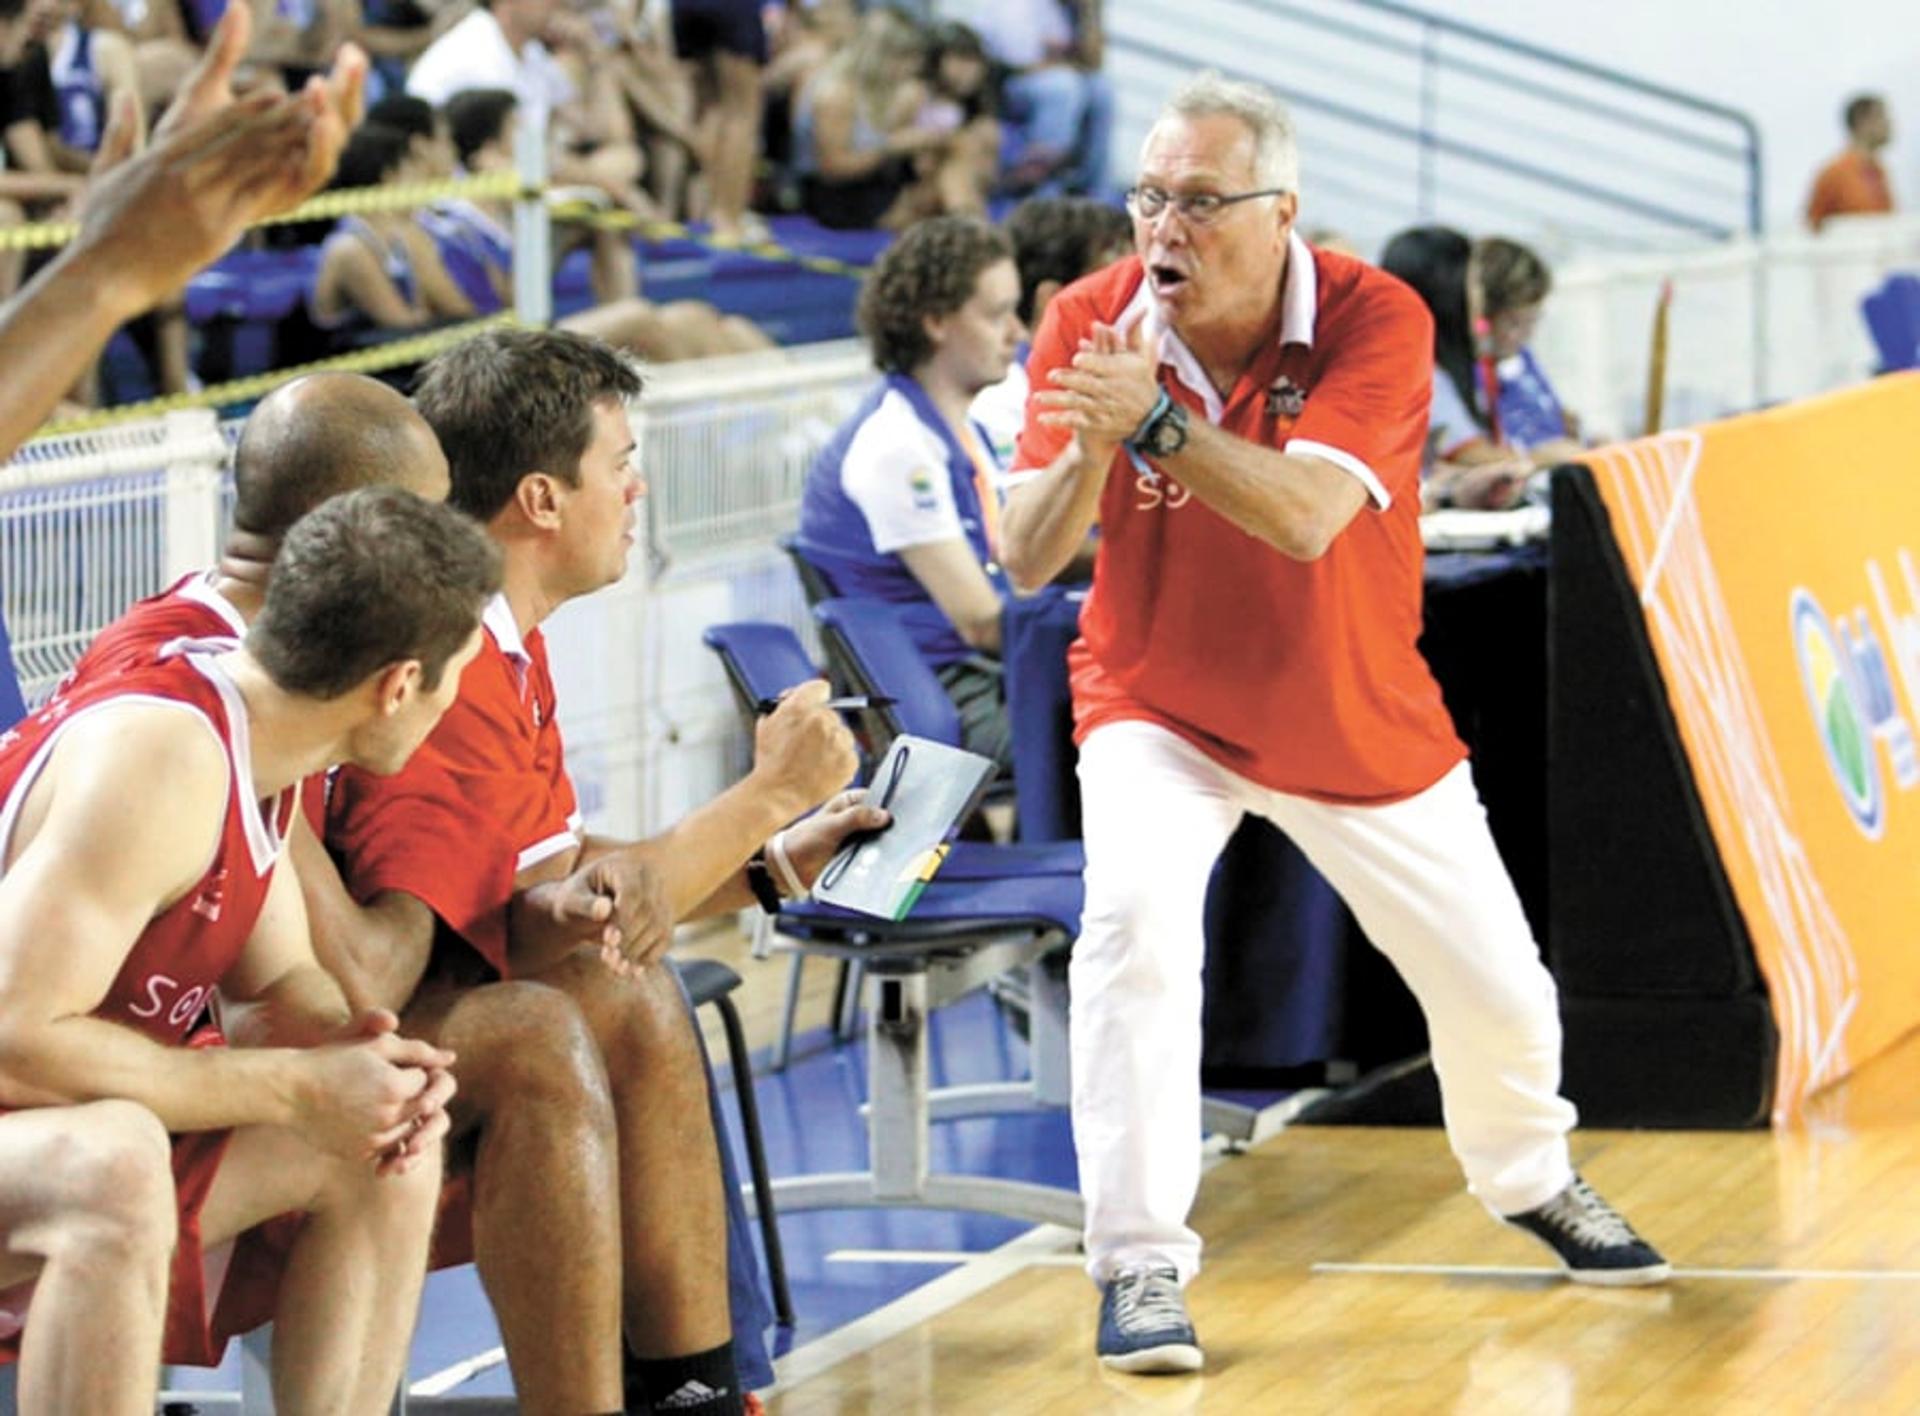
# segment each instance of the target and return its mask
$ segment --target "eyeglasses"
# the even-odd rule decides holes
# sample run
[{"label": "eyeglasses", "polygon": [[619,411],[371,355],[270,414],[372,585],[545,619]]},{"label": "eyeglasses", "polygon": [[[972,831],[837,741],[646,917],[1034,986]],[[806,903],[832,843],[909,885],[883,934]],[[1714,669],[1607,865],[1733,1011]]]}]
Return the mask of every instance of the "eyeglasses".
[{"label": "eyeglasses", "polygon": [[[829,865],[818,881],[819,887],[829,889],[837,885],[864,844],[879,832],[858,834]],[[890,807],[906,769],[910,755],[910,746],[904,742],[896,742],[889,775],[878,805],[883,812]]]},{"label": "eyeglasses", "polygon": [[1170,205],[1184,221],[1194,226],[1205,226],[1216,222],[1228,207],[1252,199],[1286,194],[1284,188],[1264,189],[1235,194],[1202,193],[1170,193],[1156,186],[1135,186],[1126,192],[1126,204],[1134,216],[1150,222],[1160,217]]}]

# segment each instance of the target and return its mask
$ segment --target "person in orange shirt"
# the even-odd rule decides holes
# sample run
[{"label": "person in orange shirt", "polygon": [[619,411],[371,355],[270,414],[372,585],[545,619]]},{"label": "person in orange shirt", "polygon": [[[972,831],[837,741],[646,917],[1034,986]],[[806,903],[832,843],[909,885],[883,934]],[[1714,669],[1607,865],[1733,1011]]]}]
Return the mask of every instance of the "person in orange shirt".
[{"label": "person in orange shirt", "polygon": [[1070,966],[1072,1106],[1089,1275],[1104,1289],[1096,1353],[1107,1366],[1130,1372],[1193,1372],[1204,1361],[1181,1291],[1200,1268],[1201,1238],[1186,1222],[1199,1177],[1203,914],[1211,867],[1243,815],[1257,813],[1283,829],[1337,890],[1413,990],[1427,1018],[1450,1142],[1475,1196],[1492,1212],[1548,1243],[1575,1281],[1616,1285],[1661,1282],[1669,1265],[1573,1172],[1567,1142],[1575,1109],[1559,1095],[1561,1040],[1554,988],[1500,857],[1439,689],[1420,651],[1422,567],[1419,481],[1432,381],[1433,320],[1413,290],[1380,269],[1309,245],[1295,233],[1299,175],[1290,119],[1266,89],[1203,73],[1176,94],[1148,134],[1130,201],[1137,254],[1076,283],[1049,302],[1028,364],[1033,387],[1002,520],[1002,561],[1016,589],[1044,585],[1078,549],[1097,515],[1101,544],[1070,663],[1086,851],[1086,903]]},{"label": "person in orange shirt", "polygon": [[1849,146],[1818,173],[1808,200],[1806,215],[1809,226],[1817,232],[1832,215],[1885,214],[1895,209],[1885,169],[1877,156],[1891,141],[1891,120],[1884,98],[1866,93],[1850,100],[1843,111]]}]

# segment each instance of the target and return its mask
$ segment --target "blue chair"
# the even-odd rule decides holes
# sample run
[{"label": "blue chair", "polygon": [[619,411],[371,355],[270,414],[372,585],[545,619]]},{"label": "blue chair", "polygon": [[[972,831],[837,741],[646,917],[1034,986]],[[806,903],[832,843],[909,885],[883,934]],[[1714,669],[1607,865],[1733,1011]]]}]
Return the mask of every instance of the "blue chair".
[{"label": "blue chair", "polygon": [[[988,870],[991,856],[977,855],[967,877],[951,875],[951,859],[903,922],[884,921],[808,901],[789,902],[772,921],[773,934],[800,953],[858,963],[875,984],[875,1001],[868,1014],[870,1170],[777,1179],[772,1188],[782,1210],[902,1205],[979,1211],[1078,1228],[1083,1212],[1074,1192],[999,1178],[929,1173],[927,1127],[933,1119],[1066,1103],[1067,1089],[1064,980],[1039,962],[1077,935],[1081,900],[1080,871],[1064,869],[1072,856],[1061,852],[1052,871]],[[930,1091],[927,1064],[927,1019],[931,1011],[1021,966],[1029,966],[1033,1074],[1031,1082]],[[768,624],[731,624],[709,627],[703,639],[721,658],[744,714],[751,720],[758,702],[819,674],[790,628]]]},{"label": "blue chair", "polygon": [[1880,373],[1920,368],[1920,275],[1896,274],[1888,277],[1879,289],[1868,295],[1863,302],[1862,310],[1880,357]]}]

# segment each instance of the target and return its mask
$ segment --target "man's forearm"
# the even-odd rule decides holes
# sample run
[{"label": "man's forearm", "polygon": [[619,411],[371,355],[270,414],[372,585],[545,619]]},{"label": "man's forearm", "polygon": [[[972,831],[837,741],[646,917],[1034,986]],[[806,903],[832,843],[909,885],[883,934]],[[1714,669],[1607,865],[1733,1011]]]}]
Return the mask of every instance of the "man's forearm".
[{"label": "man's forearm", "polygon": [[1365,501],[1365,490],[1351,472],[1317,458],[1292,456],[1245,440],[1196,418],[1191,425],[1187,443],[1180,452],[1159,461],[1164,470],[1205,505],[1241,529],[1294,559],[1313,559],[1322,553]]},{"label": "man's forearm", "polygon": [[47,417],[100,352],[115,329],[141,312],[144,303],[110,272],[91,268],[85,259],[63,253],[0,310],[0,384],[9,394],[0,404],[0,456],[10,456]]},{"label": "man's forearm", "polygon": [[[811,804],[789,804],[749,776],[686,817],[665,832],[647,840],[616,847],[636,854],[664,878],[676,923],[753,903],[742,869],[752,853]],[[607,850],[611,843],[591,840],[581,856],[582,864]]]},{"label": "man's forearm", "polygon": [[152,1111],[171,1132],[193,1132],[256,1124],[291,1125],[298,1114],[297,1052],[286,1049],[188,1048],[163,1045],[131,1029],[83,1015],[28,1027],[8,1026],[0,1040],[0,1106],[68,1105],[112,1098],[134,1101]]},{"label": "man's forearm", "polygon": [[1045,471],[1011,492],[1002,519],[1002,560],[1012,582],[1018,592],[1031,595],[1053,581],[1079,551],[1098,514],[1100,498],[1113,457],[1112,449],[1085,448],[1076,437]]},{"label": "man's forearm", "polygon": [[222,1029],[236,1046],[302,1048],[338,1040],[354,1016],[341,986],[328,971],[315,964],[299,966],[278,980],[257,999],[234,1003],[222,1013]]}]

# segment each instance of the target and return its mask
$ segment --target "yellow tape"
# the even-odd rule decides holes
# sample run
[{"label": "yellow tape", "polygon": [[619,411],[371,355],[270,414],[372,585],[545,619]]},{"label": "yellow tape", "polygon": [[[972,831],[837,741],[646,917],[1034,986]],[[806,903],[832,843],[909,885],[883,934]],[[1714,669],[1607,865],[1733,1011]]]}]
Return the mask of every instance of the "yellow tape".
[{"label": "yellow tape", "polygon": [[569,222],[601,229],[631,231],[648,240],[685,239],[715,250],[739,251],[764,260],[790,265],[822,273],[859,279],[866,274],[867,267],[830,257],[800,254],[772,242],[730,241],[695,232],[684,224],[664,220],[644,221],[627,211],[609,211],[588,203],[555,203],[549,210],[554,222]]},{"label": "yellow tape", "polygon": [[[257,227],[327,219],[360,212],[407,209],[458,198],[473,200],[517,197],[523,191],[517,174],[509,172],[465,179],[324,191],[290,212],[253,224]],[[70,241],[79,228],[74,223],[43,223],[0,228],[0,250],[23,250],[59,247]]]},{"label": "yellow tape", "polygon": [[88,431],[129,422],[152,420],[168,412],[252,401],[293,380],[308,374],[326,371],[370,373],[423,361],[488,329],[515,323],[512,315],[504,313],[343,355],[280,369],[190,392],[110,408],[45,425],[35,432],[36,439]]}]

